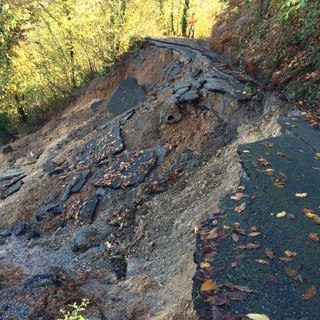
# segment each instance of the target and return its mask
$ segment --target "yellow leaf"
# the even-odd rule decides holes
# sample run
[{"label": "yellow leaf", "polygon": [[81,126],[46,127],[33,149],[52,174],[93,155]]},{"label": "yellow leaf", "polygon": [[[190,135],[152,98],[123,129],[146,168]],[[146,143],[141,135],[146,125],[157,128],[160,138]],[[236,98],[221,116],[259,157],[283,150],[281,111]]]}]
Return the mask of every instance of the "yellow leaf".
[{"label": "yellow leaf", "polygon": [[317,291],[316,287],[313,285],[309,287],[304,294],[302,298],[302,300],[308,300],[312,298],[316,295]]},{"label": "yellow leaf", "polygon": [[304,198],[302,197],[307,197],[307,193],[296,193],[295,196],[297,197]]},{"label": "yellow leaf", "polygon": [[282,218],[286,216],[288,214],[284,211],[281,212],[276,215],[277,218]]},{"label": "yellow leaf", "polygon": [[270,319],[267,315],[261,314],[256,314],[250,313],[252,314],[246,314],[247,317],[252,320],[270,320]]},{"label": "yellow leaf", "polygon": [[211,266],[210,263],[206,262],[202,262],[200,265],[200,268],[209,268]]},{"label": "yellow leaf", "polygon": [[318,158],[320,158],[320,151],[318,154],[317,152],[315,156]]},{"label": "yellow leaf", "polygon": [[201,285],[200,291],[209,291],[213,290],[215,291],[219,291],[220,289],[216,283],[216,282],[211,279],[207,280]]}]

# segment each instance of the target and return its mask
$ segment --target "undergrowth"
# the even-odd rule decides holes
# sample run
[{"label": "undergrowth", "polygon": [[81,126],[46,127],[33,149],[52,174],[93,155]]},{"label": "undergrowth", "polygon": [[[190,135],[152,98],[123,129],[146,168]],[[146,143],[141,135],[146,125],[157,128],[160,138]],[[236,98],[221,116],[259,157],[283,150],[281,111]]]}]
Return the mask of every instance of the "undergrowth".
[{"label": "undergrowth", "polygon": [[282,92],[284,97],[291,101],[302,102],[319,106],[317,101],[320,101],[320,17],[320,0],[250,0],[228,0],[228,8],[217,17],[218,21],[213,28],[210,40],[210,45],[213,50],[231,56],[235,64],[242,67],[255,77],[259,78],[266,88]]}]

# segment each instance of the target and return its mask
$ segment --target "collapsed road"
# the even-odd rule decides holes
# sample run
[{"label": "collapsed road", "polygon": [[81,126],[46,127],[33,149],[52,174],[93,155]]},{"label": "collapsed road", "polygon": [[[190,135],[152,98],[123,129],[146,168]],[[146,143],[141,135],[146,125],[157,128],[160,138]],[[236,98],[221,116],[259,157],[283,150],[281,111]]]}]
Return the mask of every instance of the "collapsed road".
[{"label": "collapsed road", "polygon": [[[219,206],[221,198],[237,191],[241,179],[247,179],[248,175],[241,167],[237,149],[244,144],[249,151],[244,157],[257,156],[249,144],[264,139],[270,143],[281,134],[281,127],[277,122],[279,116],[288,114],[288,107],[270,93],[264,93],[254,81],[231,68],[227,60],[209,51],[204,41],[180,39],[147,39],[138,52],[127,55],[112,68],[105,77],[97,78],[86,87],[76,92],[63,112],[52,119],[41,129],[12,143],[12,151],[1,155],[0,252],[0,319],[54,319],[62,316],[59,309],[87,297],[90,303],[84,315],[89,319],[209,319],[226,314],[230,318],[234,308],[235,314],[266,313],[249,299],[248,310],[243,306],[236,308],[226,293],[235,291],[222,285],[228,280],[216,282],[216,286],[203,289],[202,284],[214,284],[215,267],[202,241],[210,241],[207,235],[221,222],[211,217],[206,222],[200,223]],[[231,239],[235,229],[248,228],[230,216],[229,224],[238,222],[240,226],[224,230],[220,224],[217,240]],[[260,200],[258,193],[247,187],[246,195]],[[237,206],[233,202],[220,209],[222,217],[227,217],[226,208]],[[225,264],[229,264],[230,250],[226,244]],[[235,286],[252,285],[233,281]],[[304,280],[302,290],[306,289],[308,281]],[[236,271],[242,265],[238,263],[232,270]],[[307,310],[311,299],[304,302]],[[220,248],[214,252],[224,255]],[[227,244],[233,248],[235,241]],[[251,159],[243,158],[250,165]]]}]

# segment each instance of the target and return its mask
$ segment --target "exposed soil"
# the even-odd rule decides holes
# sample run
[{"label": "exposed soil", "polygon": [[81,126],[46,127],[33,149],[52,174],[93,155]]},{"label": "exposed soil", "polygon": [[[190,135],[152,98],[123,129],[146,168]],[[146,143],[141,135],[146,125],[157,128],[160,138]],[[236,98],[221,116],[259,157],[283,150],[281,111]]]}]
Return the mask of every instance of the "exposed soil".
[{"label": "exposed soil", "polygon": [[[4,257],[0,259],[0,319],[56,319],[61,308],[84,297],[91,301],[86,313],[87,319],[187,319],[198,319],[192,304],[192,281],[196,268],[193,258],[196,238],[193,230],[210,210],[218,206],[219,198],[237,190],[242,172],[236,150],[238,145],[280,135],[280,127],[277,123],[278,116],[286,112],[286,105],[270,94],[261,92],[242,75],[232,70],[226,70],[226,63],[223,58],[209,52],[203,41],[180,40],[170,44],[169,38],[161,41],[148,40],[139,52],[125,57],[105,76],[95,80],[87,87],[77,92],[65,110],[37,132],[21,138],[12,144],[13,153],[0,156],[1,169],[0,177],[23,174],[21,189],[2,199],[0,205],[0,251]],[[91,104],[103,99],[108,100],[121,81],[134,77],[145,92],[144,100],[135,107],[135,113],[120,126],[125,151],[108,156],[101,162],[79,162],[79,151],[90,140],[105,137],[124,115],[113,116],[105,103],[95,111],[90,108]],[[131,150],[142,151],[153,150],[157,156],[157,163],[149,167],[144,177],[132,186],[124,179],[121,189],[94,185],[124,154]],[[52,208],[44,213],[39,213],[39,207],[55,202],[78,175],[89,169],[90,173],[78,191],[67,195],[61,211],[54,213]],[[80,229],[89,224],[93,226],[83,245],[75,240]],[[96,200],[96,211],[82,210],[88,203]],[[26,222],[25,231],[18,232],[22,221]],[[109,179],[114,178],[109,170]]]}]

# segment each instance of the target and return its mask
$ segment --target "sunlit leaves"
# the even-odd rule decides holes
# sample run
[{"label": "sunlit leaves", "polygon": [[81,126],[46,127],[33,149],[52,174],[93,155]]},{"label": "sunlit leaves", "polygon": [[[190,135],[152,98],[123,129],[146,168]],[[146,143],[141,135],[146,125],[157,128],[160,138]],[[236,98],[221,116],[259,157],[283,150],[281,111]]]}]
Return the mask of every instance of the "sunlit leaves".
[{"label": "sunlit leaves", "polygon": [[318,215],[314,213],[314,211],[310,209],[305,208],[303,209],[302,210],[306,216],[310,219],[316,224],[320,224],[320,216],[318,216]]},{"label": "sunlit leaves", "polygon": [[214,280],[210,279],[202,283],[201,288],[200,286],[200,291],[216,291],[216,292],[220,290],[219,286],[217,284]]},{"label": "sunlit leaves", "polygon": [[270,320],[270,319],[267,315],[263,314],[259,314],[249,313],[251,314],[246,314],[247,317],[252,320]]},{"label": "sunlit leaves", "polygon": [[295,196],[301,198],[307,197],[307,193],[296,193]]},{"label": "sunlit leaves", "polygon": [[281,211],[283,212],[280,212],[277,214],[276,215],[277,218],[282,218],[287,216],[287,213],[285,211]]}]

